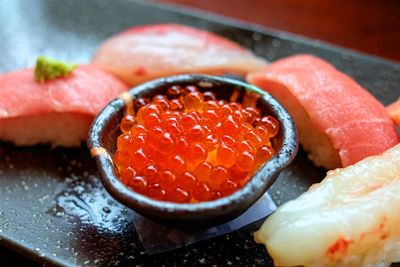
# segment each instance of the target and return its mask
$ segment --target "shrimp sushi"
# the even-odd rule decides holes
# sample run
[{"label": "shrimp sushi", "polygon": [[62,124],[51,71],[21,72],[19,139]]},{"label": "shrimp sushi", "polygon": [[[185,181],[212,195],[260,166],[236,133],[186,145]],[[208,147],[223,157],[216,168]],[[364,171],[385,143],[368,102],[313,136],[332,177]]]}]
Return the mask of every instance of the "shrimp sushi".
[{"label": "shrimp sushi", "polygon": [[388,106],[387,109],[390,114],[391,117],[396,124],[400,127],[400,97],[399,99]]},{"label": "shrimp sushi", "polygon": [[111,74],[91,65],[80,65],[68,76],[42,82],[35,79],[34,69],[30,68],[11,72],[0,75],[0,139],[13,142],[17,145],[32,145],[42,143],[50,143],[61,146],[79,146],[82,140],[86,140],[88,130],[93,119],[104,106],[120,93],[127,90],[128,86]]},{"label": "shrimp sushi", "polygon": [[272,257],[276,266],[363,266],[376,267],[389,266],[393,262],[400,262],[400,143],[381,155],[369,157],[355,164],[342,169],[338,169],[328,172],[327,176],[321,183],[313,185],[309,190],[296,199],[285,204],[266,220],[260,229],[254,234],[256,242],[264,244]]},{"label": "shrimp sushi", "polygon": [[279,60],[267,66],[263,70],[247,75],[247,81],[269,92],[275,97],[286,107],[293,117],[298,129],[300,142],[305,150],[309,153],[309,158],[317,165],[330,169],[334,169],[338,167],[351,165],[368,156],[379,154],[398,143],[399,139],[393,123],[385,107],[374,98],[368,91],[364,89],[348,76],[342,73],[323,60],[310,55],[297,55]]},{"label": "shrimp sushi", "polygon": [[266,60],[256,57],[253,53],[230,40],[205,31],[177,24],[155,24],[128,28],[105,41],[98,50],[93,58],[92,63],[116,75],[131,85],[136,85],[152,79],[178,74],[198,73],[218,75],[228,73],[243,76],[249,72],[258,70],[266,65]]}]

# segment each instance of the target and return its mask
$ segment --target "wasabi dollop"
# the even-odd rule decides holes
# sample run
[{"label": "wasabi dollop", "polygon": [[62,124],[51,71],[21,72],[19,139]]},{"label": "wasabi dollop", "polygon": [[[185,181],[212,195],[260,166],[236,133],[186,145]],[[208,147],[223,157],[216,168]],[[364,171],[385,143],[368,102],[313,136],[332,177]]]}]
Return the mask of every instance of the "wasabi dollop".
[{"label": "wasabi dollop", "polygon": [[68,76],[77,66],[76,64],[68,64],[61,61],[56,60],[46,57],[41,56],[37,58],[35,67],[34,71],[36,80],[40,82],[42,82]]}]

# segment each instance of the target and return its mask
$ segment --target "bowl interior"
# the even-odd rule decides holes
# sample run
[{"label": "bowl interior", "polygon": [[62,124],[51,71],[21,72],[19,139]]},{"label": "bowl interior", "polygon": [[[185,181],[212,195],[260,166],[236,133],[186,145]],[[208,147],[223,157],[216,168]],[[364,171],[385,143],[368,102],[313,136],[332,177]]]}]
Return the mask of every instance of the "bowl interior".
[{"label": "bowl interior", "polygon": [[[203,75],[181,75],[157,80],[143,84],[132,89],[109,104],[98,116],[94,122],[89,134],[88,145],[92,153],[95,149],[97,152],[92,154],[96,159],[103,184],[113,197],[147,217],[160,222],[165,222],[177,226],[188,223],[203,224],[215,224],[232,219],[242,213],[256,201],[274,182],[280,170],[291,162],[297,151],[297,140],[296,131],[292,120],[289,115],[277,101],[268,94],[247,84],[233,79]],[[127,108],[131,108],[136,98],[145,97],[152,97],[158,94],[164,94],[171,85],[179,85],[183,87],[187,85],[196,85],[200,91],[212,91],[217,94],[217,99],[231,100],[232,95],[237,95],[237,103],[249,98],[247,90],[250,86],[253,90],[259,90],[256,105],[261,111],[262,115],[270,115],[276,118],[280,123],[280,130],[278,134],[273,140],[272,144],[277,154],[259,168],[248,183],[232,195],[212,201],[192,204],[181,204],[154,200],[132,191],[119,181],[118,175],[110,158],[116,151],[116,139],[120,135],[119,124]]]}]

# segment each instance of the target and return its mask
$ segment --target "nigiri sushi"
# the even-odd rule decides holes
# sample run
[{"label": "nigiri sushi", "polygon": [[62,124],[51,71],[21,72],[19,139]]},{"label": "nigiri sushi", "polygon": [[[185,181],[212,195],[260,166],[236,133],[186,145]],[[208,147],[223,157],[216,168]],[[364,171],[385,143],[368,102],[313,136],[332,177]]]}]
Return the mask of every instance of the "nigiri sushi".
[{"label": "nigiri sushi", "polygon": [[300,142],[305,150],[309,153],[309,158],[317,165],[330,169],[353,164],[367,156],[379,154],[398,143],[399,139],[391,119],[384,106],[380,103],[369,93],[348,76],[336,69],[331,65],[323,60],[310,55],[297,55],[279,60],[259,71],[249,74],[246,79],[250,83],[260,87],[272,94],[286,107],[293,117],[298,129]]},{"label": "nigiri sushi", "polygon": [[256,242],[264,244],[272,257],[276,266],[359,266],[377,267],[390,266],[390,262],[400,262],[400,143],[381,155],[369,157],[355,164],[342,169],[338,169],[328,172],[327,176],[321,183],[314,185],[297,199],[286,203],[267,219],[259,230],[254,234]]},{"label": "nigiri sushi", "polygon": [[135,85],[156,78],[179,74],[199,73],[220,75],[227,73],[241,75],[260,69],[266,65],[266,61],[256,56],[232,41],[208,32],[186,26],[174,24],[156,24],[151,25],[132,27],[115,35],[104,42],[95,54],[92,63],[111,72],[130,84]]},{"label": "nigiri sushi", "polygon": [[388,110],[391,117],[398,126],[400,127],[400,97],[399,99],[388,106],[387,109]]},{"label": "nigiri sushi", "polygon": [[86,140],[88,130],[93,119],[103,107],[120,93],[129,89],[127,85],[112,75],[92,65],[81,65],[71,72],[69,76],[41,82],[35,79],[34,69],[30,68],[11,72],[0,75],[0,139],[13,142],[18,145],[32,145],[42,143],[50,143],[61,146],[78,146],[82,140]]}]

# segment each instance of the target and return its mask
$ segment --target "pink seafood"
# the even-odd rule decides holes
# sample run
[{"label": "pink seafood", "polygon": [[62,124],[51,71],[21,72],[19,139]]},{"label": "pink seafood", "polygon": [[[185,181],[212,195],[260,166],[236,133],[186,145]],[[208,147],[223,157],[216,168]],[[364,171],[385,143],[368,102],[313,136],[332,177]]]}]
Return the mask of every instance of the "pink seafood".
[{"label": "pink seafood", "polygon": [[19,145],[31,145],[39,143],[52,143],[56,145],[71,146],[79,145],[81,141],[86,139],[87,133],[91,122],[95,116],[106,104],[120,93],[128,89],[127,85],[111,74],[91,65],[83,65],[74,70],[70,76],[41,83],[35,80],[33,69],[25,69],[0,75],[0,139],[13,142]]},{"label": "pink seafood", "polygon": [[303,147],[309,154],[310,159],[317,165],[330,169],[342,166],[348,166],[368,156],[379,154],[398,143],[399,139],[390,116],[382,104],[378,102],[375,98],[352,79],[323,60],[310,55],[295,55],[275,62],[257,72],[247,75],[247,81],[266,90],[279,100],[286,107],[293,117],[298,127],[300,141]]},{"label": "pink seafood", "polygon": [[343,267],[360,266],[367,267],[389,266],[393,262],[400,262],[400,143],[382,154],[366,158],[353,165],[340,169],[329,171],[325,179],[320,183],[314,185],[306,192],[296,199],[288,202],[283,205],[265,221],[261,228],[254,235],[257,242],[265,245],[274,261],[275,266],[310,266]]},{"label": "pink seafood", "polygon": [[135,85],[156,78],[177,74],[200,73],[217,75],[228,73],[242,75],[258,70],[266,65],[266,61],[257,57],[250,52],[232,41],[208,32],[186,26],[174,24],[158,24],[152,25],[132,27],[106,40],[95,54],[92,62],[100,67],[113,73],[130,84]]}]

